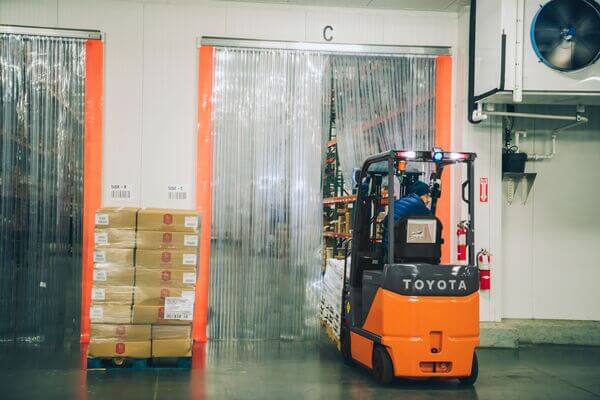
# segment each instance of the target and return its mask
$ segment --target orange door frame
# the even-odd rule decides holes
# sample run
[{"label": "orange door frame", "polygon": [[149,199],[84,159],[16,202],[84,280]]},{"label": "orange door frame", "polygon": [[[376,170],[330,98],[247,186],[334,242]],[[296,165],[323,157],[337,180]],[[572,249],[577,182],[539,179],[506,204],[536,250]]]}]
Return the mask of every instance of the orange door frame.
[{"label": "orange door frame", "polygon": [[84,146],[83,163],[84,167],[83,194],[83,226],[82,271],[80,339],[81,343],[86,344],[90,342],[90,318],[91,292],[93,281],[93,257],[95,222],[95,211],[101,206],[102,162],[103,76],[103,42],[99,40],[87,40],[86,44],[85,89],[85,97]]},{"label": "orange door frame", "polygon": [[213,80],[214,48],[210,46],[201,46],[198,50],[198,62],[199,68],[198,91],[199,95],[198,108],[198,131],[196,199],[196,207],[202,216],[200,244],[199,271],[196,286],[196,294],[192,336],[195,342],[205,343],[207,338],[208,303],[209,293],[211,233],[212,201],[212,172],[213,150],[212,125],[212,96]]},{"label": "orange door frame", "polygon": [[[452,59],[450,55],[441,55],[437,57],[435,79],[435,146],[443,149],[446,151],[453,151],[452,145],[451,126],[452,100]],[[451,171],[449,169],[442,177],[442,188],[446,188],[437,204],[437,214],[444,227],[443,234],[444,242],[442,246],[442,255],[441,259],[442,263],[450,263],[452,258],[451,237],[452,230],[451,209],[452,191],[450,190],[452,183]]]}]

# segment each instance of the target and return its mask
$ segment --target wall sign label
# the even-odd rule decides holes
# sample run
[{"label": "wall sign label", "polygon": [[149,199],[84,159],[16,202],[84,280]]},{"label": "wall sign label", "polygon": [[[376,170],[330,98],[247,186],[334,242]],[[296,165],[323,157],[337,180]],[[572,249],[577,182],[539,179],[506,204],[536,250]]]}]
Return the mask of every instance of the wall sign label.
[{"label": "wall sign label", "polygon": [[483,203],[488,203],[489,195],[488,197],[489,189],[488,182],[488,178],[484,177],[483,177],[481,178],[480,179],[480,202]]},{"label": "wall sign label", "polygon": [[133,188],[133,184],[110,184],[109,189],[110,200],[128,200],[132,199]]},{"label": "wall sign label", "polygon": [[187,200],[188,196],[188,185],[184,185],[170,184],[171,185],[167,185],[167,199],[170,200]]},{"label": "wall sign label", "polygon": [[333,27],[330,25],[326,25],[323,30],[323,39],[328,42],[332,41],[333,37],[334,36],[330,33],[333,32]]}]

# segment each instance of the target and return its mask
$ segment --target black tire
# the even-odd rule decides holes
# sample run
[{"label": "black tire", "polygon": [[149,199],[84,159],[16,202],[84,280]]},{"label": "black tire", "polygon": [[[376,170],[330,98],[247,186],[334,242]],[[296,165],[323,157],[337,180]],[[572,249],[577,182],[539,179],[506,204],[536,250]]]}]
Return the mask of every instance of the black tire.
[{"label": "black tire", "polygon": [[461,385],[470,386],[474,385],[477,380],[478,376],[478,361],[476,353],[474,351],[473,358],[471,372],[471,373],[468,377],[459,378],[459,381]]},{"label": "black tire", "polygon": [[383,385],[387,385],[391,383],[394,377],[394,371],[392,362],[388,352],[386,348],[382,346],[375,346],[374,348],[372,360],[372,370],[375,380],[379,383]]}]

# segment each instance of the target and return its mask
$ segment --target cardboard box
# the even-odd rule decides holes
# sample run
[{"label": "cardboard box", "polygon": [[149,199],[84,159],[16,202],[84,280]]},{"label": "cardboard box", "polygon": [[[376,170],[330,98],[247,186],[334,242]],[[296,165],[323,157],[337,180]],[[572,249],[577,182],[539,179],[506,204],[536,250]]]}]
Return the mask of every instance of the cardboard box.
[{"label": "cardboard box", "polygon": [[198,233],[200,230],[200,217],[198,212],[191,210],[163,209],[152,208],[144,208],[139,211],[137,227],[138,230],[161,231],[171,231]]},{"label": "cardboard box", "polygon": [[196,268],[177,268],[173,269],[157,268],[150,268],[136,267],[135,272],[136,286],[143,287],[185,288],[184,289],[194,290],[196,279]]},{"label": "cardboard box", "polygon": [[134,324],[155,324],[178,325],[190,325],[191,321],[180,320],[170,319],[164,319],[164,306],[156,306],[134,305],[133,308],[133,315],[132,320]]},{"label": "cardboard box", "polygon": [[91,324],[91,335],[90,333],[91,340],[98,339],[109,339],[123,341],[143,341],[150,340],[152,331],[150,325],[113,324]]},{"label": "cardboard box", "polygon": [[178,249],[196,252],[199,244],[199,238],[198,234],[182,232],[172,232],[146,231],[138,230],[136,242],[138,249],[145,250],[170,249]]},{"label": "cardboard box", "polygon": [[99,264],[119,265],[124,266],[134,266],[134,254],[135,250],[133,248],[129,249],[110,248],[104,247],[103,248],[95,249],[94,252],[94,263]]},{"label": "cardboard box", "polygon": [[135,267],[130,267],[101,264],[94,264],[93,279],[94,285],[109,286],[127,286],[131,287],[134,285]]},{"label": "cardboard box", "polygon": [[95,232],[94,241],[95,249],[110,248],[132,249],[135,247],[136,235],[135,230],[121,229],[115,229],[112,228],[108,229],[96,229]]},{"label": "cardboard box", "polygon": [[133,286],[115,286],[93,285],[91,295],[93,305],[94,304],[119,304],[132,306],[133,302]]},{"label": "cardboard box", "polygon": [[126,324],[131,323],[131,305],[93,304],[90,308],[90,321],[93,323]]},{"label": "cardboard box", "polygon": [[152,340],[152,357],[191,357],[192,353],[192,339],[160,339],[158,340]]},{"label": "cardboard box", "polygon": [[123,207],[105,207],[97,210],[95,216],[95,226],[102,229],[109,228],[113,228],[135,230],[136,228],[136,218],[138,210],[137,208]]},{"label": "cardboard box", "polygon": [[187,325],[152,325],[152,339],[191,339],[191,326]]},{"label": "cardboard box", "polygon": [[196,267],[198,259],[197,248],[192,250],[173,250],[169,249],[157,250],[146,250],[136,249],[136,266],[148,268],[163,268]]},{"label": "cardboard box", "polygon": [[134,289],[134,304],[139,305],[151,305],[164,306],[166,296],[167,297],[175,297],[188,296],[195,297],[195,293],[194,288],[182,288],[158,286],[145,286],[138,283]]},{"label": "cardboard box", "polygon": [[91,340],[88,349],[88,357],[93,358],[112,357],[151,358],[151,340],[137,341],[124,341],[104,339],[100,339],[98,340]]}]

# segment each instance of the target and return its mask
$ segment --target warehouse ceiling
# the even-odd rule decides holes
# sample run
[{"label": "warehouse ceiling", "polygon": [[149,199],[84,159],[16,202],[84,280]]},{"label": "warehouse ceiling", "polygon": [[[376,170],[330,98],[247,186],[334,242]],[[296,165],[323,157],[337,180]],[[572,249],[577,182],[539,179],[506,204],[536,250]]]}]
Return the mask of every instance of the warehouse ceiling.
[{"label": "warehouse ceiling", "polygon": [[325,6],[336,7],[352,7],[376,9],[411,10],[434,11],[447,11],[456,12],[462,7],[469,4],[469,0],[216,0],[219,1],[236,1],[248,3],[270,3],[296,5]]}]

